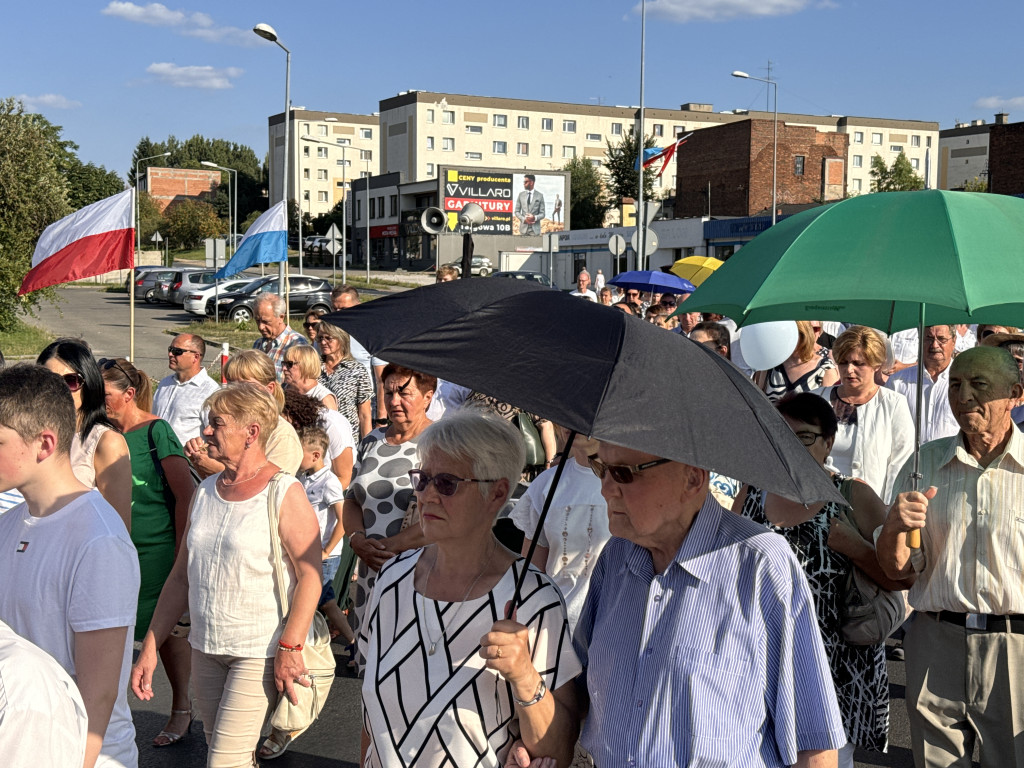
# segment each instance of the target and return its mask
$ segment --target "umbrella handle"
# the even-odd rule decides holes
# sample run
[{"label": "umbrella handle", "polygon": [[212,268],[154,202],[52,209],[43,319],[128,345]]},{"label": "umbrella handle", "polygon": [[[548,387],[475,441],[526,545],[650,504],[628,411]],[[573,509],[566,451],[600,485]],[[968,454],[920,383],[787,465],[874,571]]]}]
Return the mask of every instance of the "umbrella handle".
[{"label": "umbrella handle", "polygon": [[906,539],[906,545],[912,549],[920,549],[921,545],[921,536],[919,528],[908,532]]}]

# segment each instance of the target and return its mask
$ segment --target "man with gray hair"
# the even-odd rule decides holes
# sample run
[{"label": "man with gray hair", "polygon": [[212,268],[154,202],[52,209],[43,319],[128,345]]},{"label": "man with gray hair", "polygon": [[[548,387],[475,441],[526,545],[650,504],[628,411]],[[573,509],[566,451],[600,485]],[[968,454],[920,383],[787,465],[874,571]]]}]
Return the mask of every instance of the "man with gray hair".
[{"label": "man with gray hair", "polygon": [[[924,339],[924,366],[926,375],[921,378],[923,389],[923,413],[921,419],[921,439],[922,443],[956,434],[960,429],[953,415],[948,397],[950,365],[953,359],[957,335],[956,326],[946,325],[936,325],[925,328]],[[917,419],[917,399],[916,392],[919,376],[917,365],[895,372],[886,383],[886,387],[906,396],[913,417]]]},{"label": "man with gray hair", "polygon": [[308,343],[304,336],[289,327],[287,320],[287,308],[284,300],[279,295],[267,293],[259,296],[256,300],[254,308],[255,318],[261,337],[254,342],[253,349],[264,352],[273,360],[278,381],[283,382],[283,364],[286,351],[291,347]]},{"label": "man with gray hair", "polygon": [[153,399],[153,413],[168,422],[183,445],[193,438],[200,436],[202,429],[201,409],[206,399],[219,386],[201,365],[207,348],[201,336],[186,333],[176,336],[168,348],[168,368],[173,372],[161,380]]},{"label": "man with gray hair", "polygon": [[598,300],[596,293],[589,289],[591,278],[589,272],[584,268],[579,274],[577,280],[577,290],[572,291],[570,295],[582,297],[596,303]]}]

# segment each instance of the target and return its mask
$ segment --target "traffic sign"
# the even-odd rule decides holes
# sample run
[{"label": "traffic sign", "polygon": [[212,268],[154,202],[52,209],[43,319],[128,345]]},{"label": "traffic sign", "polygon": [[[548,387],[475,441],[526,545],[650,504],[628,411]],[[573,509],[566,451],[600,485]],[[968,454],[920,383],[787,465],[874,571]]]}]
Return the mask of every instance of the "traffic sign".
[{"label": "traffic sign", "polygon": [[[659,248],[659,242],[656,233],[652,230],[648,229],[646,232],[645,243],[645,249],[644,256],[650,256]],[[639,231],[635,230],[631,238],[631,244],[634,251],[639,253],[639,244],[638,239]]]},{"label": "traffic sign", "polygon": [[614,256],[619,257],[624,253],[626,248],[626,241],[620,234],[614,234],[609,238],[608,245],[609,250]]},{"label": "traffic sign", "polygon": [[158,230],[150,239],[153,243],[159,243],[163,241],[163,238]]},{"label": "traffic sign", "polygon": [[332,224],[330,228],[326,234],[327,242],[324,247],[333,257],[341,250],[340,242],[341,234],[336,224]]}]

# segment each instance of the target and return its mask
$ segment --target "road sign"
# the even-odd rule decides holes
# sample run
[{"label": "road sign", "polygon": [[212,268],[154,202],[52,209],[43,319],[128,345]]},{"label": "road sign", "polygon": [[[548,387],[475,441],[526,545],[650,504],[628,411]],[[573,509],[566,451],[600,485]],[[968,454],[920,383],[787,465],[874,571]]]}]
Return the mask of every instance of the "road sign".
[{"label": "road sign", "polygon": [[614,256],[619,257],[624,253],[626,248],[626,241],[620,234],[614,234],[609,238],[608,245],[609,250]]},{"label": "road sign", "polygon": [[163,239],[159,231],[158,231],[150,238],[151,242],[158,243],[162,242]]},{"label": "road sign", "polygon": [[662,206],[662,201],[645,201],[644,206],[644,216],[647,224],[649,225],[661,210]]},{"label": "road sign", "polygon": [[[644,256],[650,256],[658,249],[659,243],[656,233],[649,229],[646,231]],[[634,251],[639,253],[639,246],[638,237],[639,233],[637,229],[633,234],[631,238],[631,244]]]},{"label": "road sign", "polygon": [[329,238],[337,240],[341,238],[341,234],[336,224],[332,224],[325,236]]},{"label": "road sign", "polygon": [[332,224],[326,235],[327,241],[324,247],[333,257],[341,250],[340,242],[341,234],[336,224]]}]

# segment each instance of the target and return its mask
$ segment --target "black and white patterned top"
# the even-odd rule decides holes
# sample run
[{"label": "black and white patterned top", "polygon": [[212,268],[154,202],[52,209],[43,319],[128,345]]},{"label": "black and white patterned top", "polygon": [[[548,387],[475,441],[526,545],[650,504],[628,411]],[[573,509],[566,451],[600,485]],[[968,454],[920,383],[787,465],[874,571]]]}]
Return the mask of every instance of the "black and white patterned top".
[{"label": "black and white patterned top", "polygon": [[339,413],[347,419],[352,428],[353,440],[359,441],[358,405],[371,400],[373,396],[373,382],[365,366],[350,358],[346,358],[340,362],[329,375],[323,366],[318,382],[327,387],[337,400]]},{"label": "black and white patterned top", "polygon": [[[423,550],[411,550],[396,557],[382,568],[359,638],[360,650],[368,661],[362,689],[364,725],[371,738],[363,768],[414,766],[421,768],[496,768],[502,765],[518,732],[510,685],[488,668],[479,654],[479,641],[504,614],[504,606],[512,598],[516,579],[527,561],[519,557],[488,594],[466,603],[433,601],[420,596],[414,588],[414,568]],[[529,628],[529,643],[535,667],[552,692],[581,673],[581,666],[573,650],[561,594],[548,577],[532,566],[523,587],[523,603],[517,611],[517,620]],[[434,655],[428,654],[429,638],[443,635]]]},{"label": "black and white patterned top", "polygon": [[815,368],[809,371],[794,381],[790,381],[783,363],[777,366],[768,372],[765,388],[765,392],[769,399],[774,403],[789,394],[796,393],[809,392],[824,386],[825,377],[829,371],[836,369],[836,365],[832,358],[828,349],[822,348],[815,353],[818,359]]},{"label": "black and white patterned top", "polygon": [[[851,563],[847,557],[829,548],[827,544],[831,519],[839,515],[841,510],[837,504],[829,502],[810,520],[795,526],[781,527],[772,524],[765,515],[765,492],[750,486],[743,506],[742,515],[781,535],[786,539],[805,573],[815,601],[818,622],[835,687],[839,706],[849,741],[865,749],[886,752],[889,724],[889,690],[884,643],[872,646],[852,646],[843,641],[840,631],[840,608]],[[844,478],[836,473],[834,483],[838,489]]]}]

